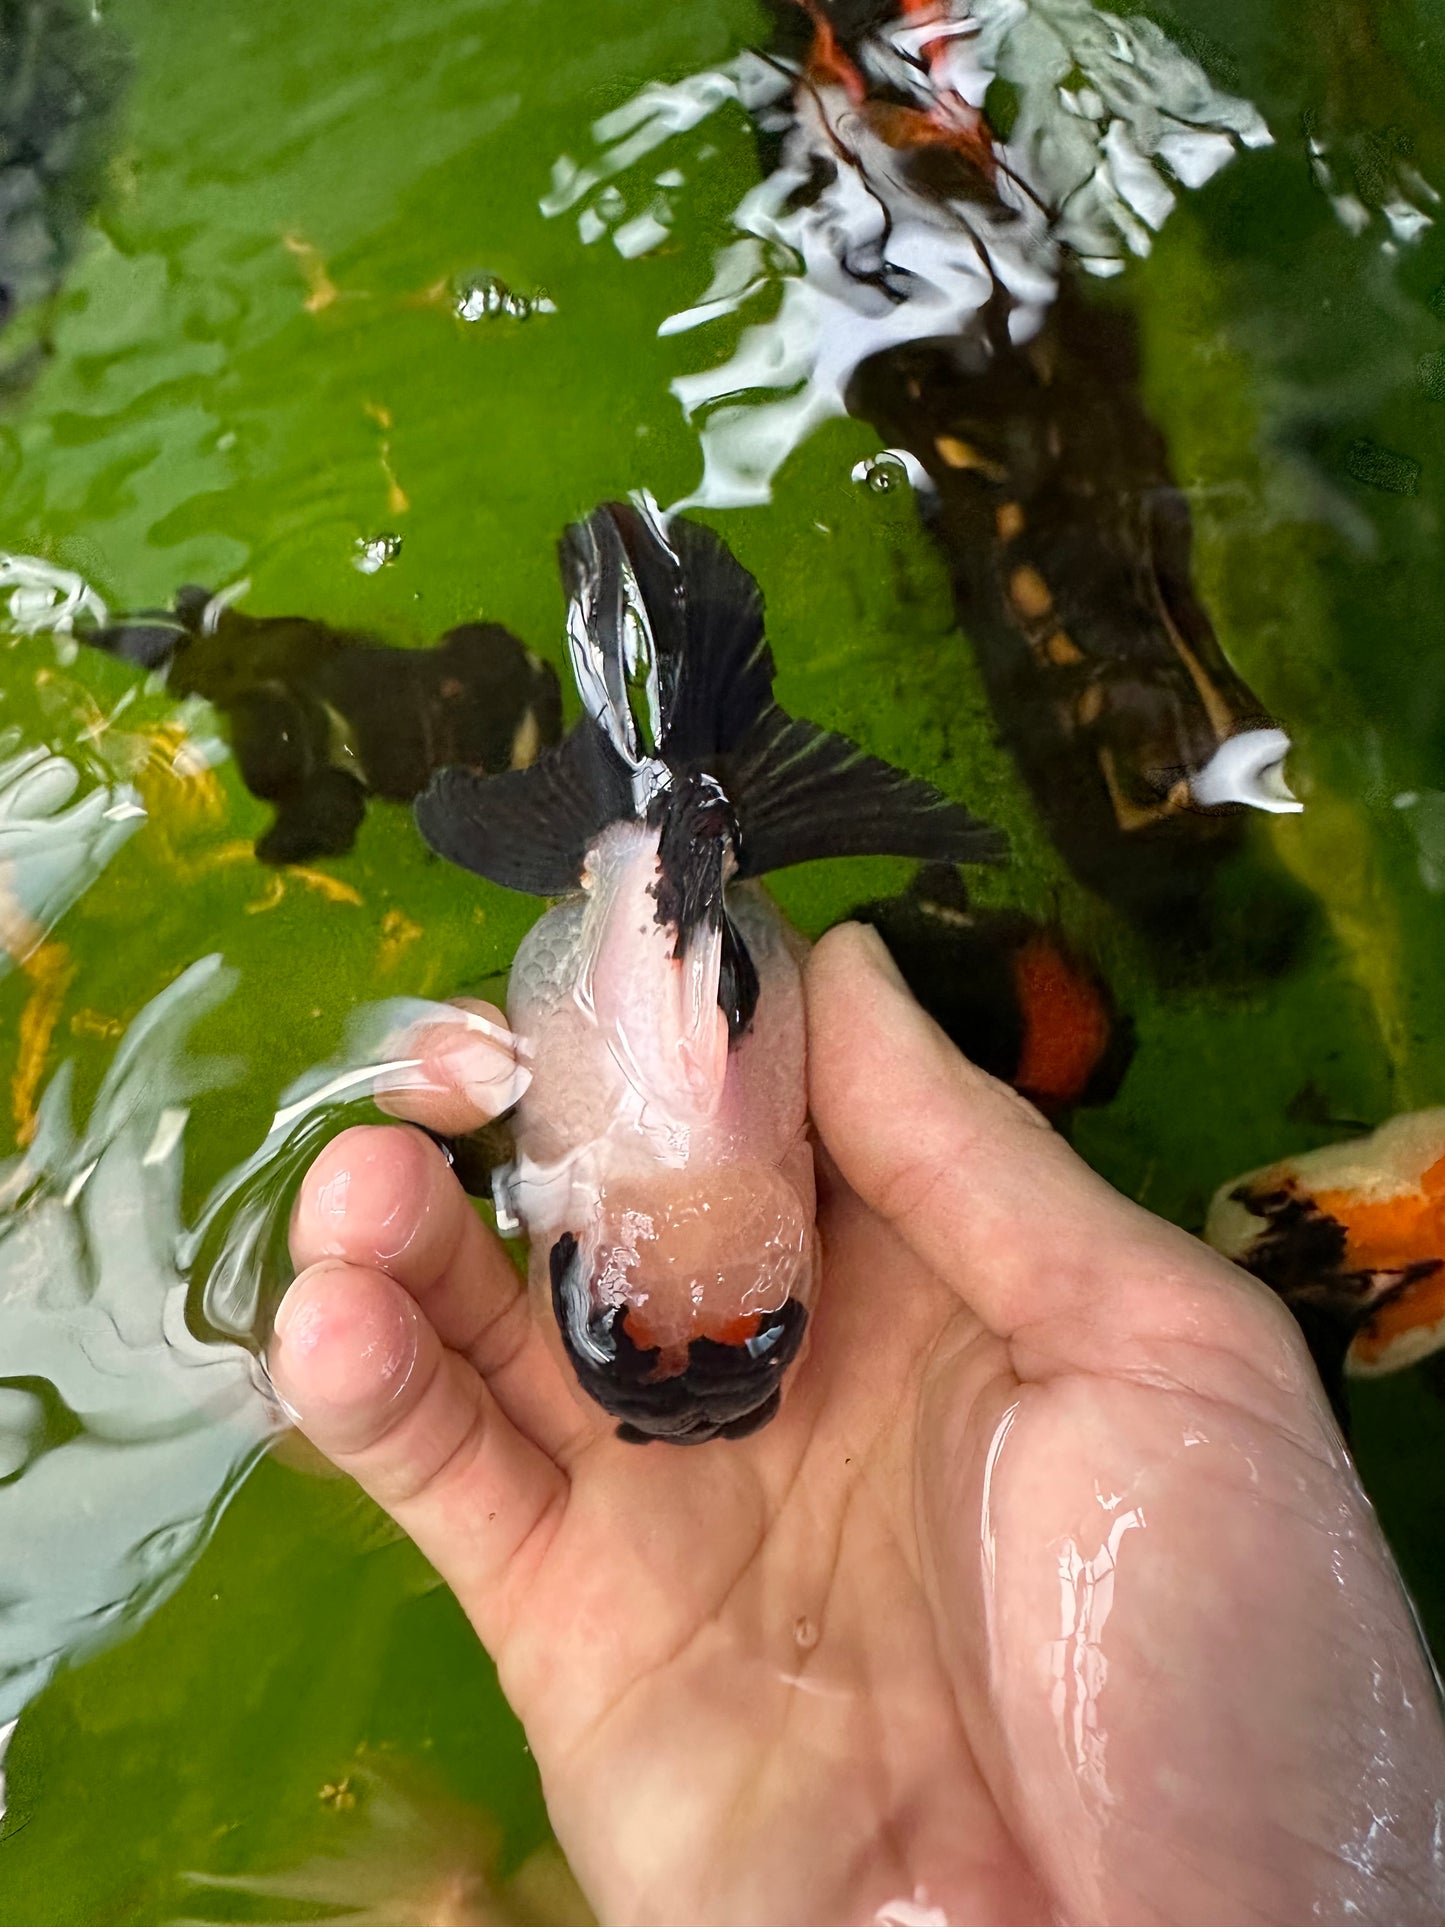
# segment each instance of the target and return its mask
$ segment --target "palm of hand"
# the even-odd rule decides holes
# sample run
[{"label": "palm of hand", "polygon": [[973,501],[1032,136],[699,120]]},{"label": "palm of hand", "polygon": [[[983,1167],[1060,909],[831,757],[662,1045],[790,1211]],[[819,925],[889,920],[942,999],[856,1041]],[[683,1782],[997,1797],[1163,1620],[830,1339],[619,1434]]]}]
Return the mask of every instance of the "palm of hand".
[{"label": "palm of hand", "polygon": [[[1433,1917],[1439,1889],[1408,1885],[1442,1759],[1438,1714],[1394,1577],[1286,1320],[1236,1272],[1107,1191],[1007,1093],[967,1069],[881,976],[874,987],[886,1021],[863,1039],[841,1022],[870,956],[841,932],[815,955],[809,1001],[814,1115],[842,1173],[824,1174],[825,1283],[810,1350],[777,1422],[749,1440],[688,1451],[623,1446],[578,1406],[436,1154],[412,1133],[368,1132],[360,1190],[355,1145],[319,1162],[297,1229],[297,1260],[314,1266],[289,1303],[272,1369],[313,1435],[389,1506],[453,1585],[494,1656],[538,1758],[558,1835],[604,1919],[743,1922],[1292,1918],[1390,1899],[1385,1917]],[[1363,1785],[1357,1769],[1385,1733],[1395,1758]],[[337,1156],[360,1194],[337,1205]]]}]

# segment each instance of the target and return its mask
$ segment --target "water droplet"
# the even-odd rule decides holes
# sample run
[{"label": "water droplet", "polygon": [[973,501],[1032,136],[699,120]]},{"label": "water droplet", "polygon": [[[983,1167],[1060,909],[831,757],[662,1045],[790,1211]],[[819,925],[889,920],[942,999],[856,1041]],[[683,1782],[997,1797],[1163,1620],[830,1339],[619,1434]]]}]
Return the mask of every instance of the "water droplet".
[{"label": "water droplet", "polygon": [[875,493],[882,494],[893,492],[907,485],[920,492],[932,491],[933,485],[931,478],[916,457],[906,450],[889,448],[858,462],[851,471],[851,480],[864,484]]},{"label": "water droplet", "polygon": [[460,320],[470,323],[499,316],[523,322],[536,314],[556,313],[556,302],[542,289],[530,295],[512,290],[504,280],[494,275],[477,275],[458,287],[454,304],[454,312]]},{"label": "water droplet", "polygon": [[402,548],[402,539],[400,535],[390,532],[382,532],[372,537],[361,537],[357,539],[352,560],[353,565],[359,572],[369,575],[375,574],[395,560]]}]

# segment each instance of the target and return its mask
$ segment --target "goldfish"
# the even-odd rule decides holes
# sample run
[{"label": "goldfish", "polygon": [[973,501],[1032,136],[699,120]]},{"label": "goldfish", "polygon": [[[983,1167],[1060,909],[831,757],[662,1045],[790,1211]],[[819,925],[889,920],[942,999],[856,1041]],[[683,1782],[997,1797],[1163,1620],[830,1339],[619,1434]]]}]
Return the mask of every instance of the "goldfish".
[{"label": "goldfish", "polygon": [[1014,909],[985,909],[972,904],[959,873],[941,865],[921,870],[904,894],[859,905],[849,915],[877,929],[914,996],[971,1061],[1016,1088],[1061,1128],[1077,1106],[1107,1104],[1116,1095],[1133,1055],[1133,1028],[1117,1008],[1108,985],[1059,930]]},{"label": "goldfish", "polygon": [[420,832],[441,855],[503,886],[563,900],[539,919],[519,948],[510,974],[506,1014],[530,1080],[512,1118],[514,1159],[496,1181],[501,1213],[528,1231],[533,1294],[549,1305],[580,1388],[620,1422],[619,1437],[687,1444],[750,1434],[779,1410],[784,1374],[801,1350],[818,1283],[814,1174],[806,1102],[801,946],[755,880],[771,870],[815,858],[888,853],[951,862],[999,860],[1004,840],[940,791],[777,706],[759,588],[715,534],[639,499],[605,505],[567,533],[561,547],[569,656],[585,714],[569,735],[528,769],[484,778],[466,770],[443,771],[415,807]]},{"label": "goldfish", "polygon": [[1368,1135],[1280,1161],[1223,1185],[1212,1200],[1205,1227],[1207,1241],[1274,1289],[1297,1317],[1338,1414],[1346,1417],[1345,1377],[1379,1376],[1407,1367],[1445,1348],[1445,1108],[1397,1115]]},{"label": "goldfish", "polygon": [[274,805],[275,819],[256,841],[255,854],[265,864],[299,864],[317,856],[346,854],[352,847],[370,796],[410,804],[440,768],[459,763],[487,771],[522,766],[562,734],[561,692],[555,672],[499,624],[471,622],[450,629],[432,649],[405,649],[304,616],[252,617],[229,605],[228,595],[188,586],[177,592],[174,609],[114,618],[82,634],[93,645],[149,670],[163,669],[173,694],[204,697],[224,714],[240,774],[251,794]]}]

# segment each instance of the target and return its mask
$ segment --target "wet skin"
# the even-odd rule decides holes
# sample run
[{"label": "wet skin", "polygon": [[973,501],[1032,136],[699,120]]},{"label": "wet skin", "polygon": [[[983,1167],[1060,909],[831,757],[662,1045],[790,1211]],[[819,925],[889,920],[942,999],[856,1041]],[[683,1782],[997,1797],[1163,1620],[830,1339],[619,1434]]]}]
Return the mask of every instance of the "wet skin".
[{"label": "wet skin", "polygon": [[[605,1415],[582,1406],[514,1271],[425,1137],[396,1125],[346,1133],[312,1168],[292,1230],[298,1268],[269,1356],[276,1385],[314,1441],[384,1505],[450,1582],[495,1661],[535,1752],[558,1837],[604,1922],[1154,1922],[1434,1921],[1445,1899],[1437,1804],[1445,1797],[1445,1726],[1389,1557],[1290,1318],[1263,1286],[1113,1192],[1015,1095],[966,1063],[905,993],[872,934],[845,926],[813,951],[807,977],[811,1107],[819,1137],[824,1276],[810,1342],[777,1420],[752,1438],[682,1450],[619,1444]],[[453,1130],[515,1089],[514,1067],[485,1039],[441,1032],[425,1041],[440,1086],[423,1120]]]}]

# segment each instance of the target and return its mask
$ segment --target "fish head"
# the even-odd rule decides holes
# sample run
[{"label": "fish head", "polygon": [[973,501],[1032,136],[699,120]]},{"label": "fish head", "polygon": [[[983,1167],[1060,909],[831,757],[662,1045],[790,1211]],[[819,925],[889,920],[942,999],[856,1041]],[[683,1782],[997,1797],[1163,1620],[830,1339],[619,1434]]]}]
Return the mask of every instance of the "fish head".
[{"label": "fish head", "polygon": [[620,1422],[619,1436],[635,1443],[657,1438],[682,1445],[743,1436],[764,1425],[779,1409],[784,1374],[801,1349],[815,1284],[813,1212],[783,1170],[753,1160],[708,1167],[642,1172],[603,1187],[581,1229],[556,1236],[547,1253],[547,1286],[564,1349],[583,1391]]}]

